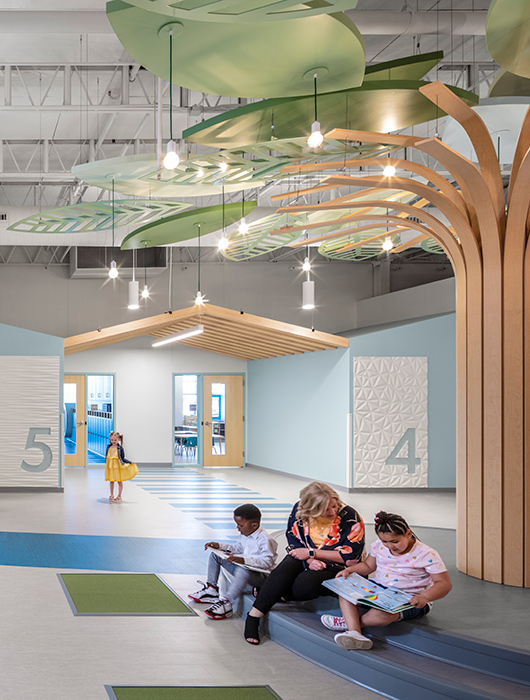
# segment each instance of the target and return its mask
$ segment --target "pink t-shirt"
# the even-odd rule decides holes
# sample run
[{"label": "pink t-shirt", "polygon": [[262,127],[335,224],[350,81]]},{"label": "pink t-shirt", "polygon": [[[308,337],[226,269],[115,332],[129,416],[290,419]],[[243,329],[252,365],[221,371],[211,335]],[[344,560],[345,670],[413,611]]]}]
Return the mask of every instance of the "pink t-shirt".
[{"label": "pink t-shirt", "polygon": [[443,573],[447,570],[439,554],[429,546],[417,540],[411,550],[405,554],[396,556],[390,553],[389,549],[378,539],[371,545],[370,553],[376,560],[376,571],[373,579],[378,583],[412,593],[416,593],[429,589],[433,584],[431,574]]}]

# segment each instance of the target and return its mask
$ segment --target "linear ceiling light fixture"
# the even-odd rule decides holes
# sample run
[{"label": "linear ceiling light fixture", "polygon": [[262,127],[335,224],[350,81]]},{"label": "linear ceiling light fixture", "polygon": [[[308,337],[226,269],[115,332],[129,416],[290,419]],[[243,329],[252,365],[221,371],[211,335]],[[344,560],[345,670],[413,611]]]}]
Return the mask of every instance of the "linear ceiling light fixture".
[{"label": "linear ceiling light fixture", "polygon": [[173,139],[173,102],[172,98],[173,90],[172,76],[173,60],[173,32],[170,28],[169,35],[169,51],[170,71],[169,75],[170,101],[170,140],[167,145],[167,152],[163,160],[164,169],[173,170],[179,165],[180,158],[177,152],[177,147],[176,143]]},{"label": "linear ceiling light fixture", "polygon": [[321,132],[321,126],[317,118],[317,74],[315,71],[314,76],[314,113],[315,119],[311,127],[311,133],[307,141],[309,148],[316,148],[320,147],[324,140],[323,136]]},{"label": "linear ceiling light fixture", "polygon": [[200,334],[204,332],[204,326],[200,324],[178,332],[170,336],[164,338],[158,341],[151,346],[153,347],[158,347],[167,344],[180,341]]},{"label": "linear ceiling light fixture", "polygon": [[114,279],[118,277],[118,270],[116,262],[114,258],[115,229],[115,212],[114,189],[114,178],[112,178],[112,260],[108,272],[109,278]]}]

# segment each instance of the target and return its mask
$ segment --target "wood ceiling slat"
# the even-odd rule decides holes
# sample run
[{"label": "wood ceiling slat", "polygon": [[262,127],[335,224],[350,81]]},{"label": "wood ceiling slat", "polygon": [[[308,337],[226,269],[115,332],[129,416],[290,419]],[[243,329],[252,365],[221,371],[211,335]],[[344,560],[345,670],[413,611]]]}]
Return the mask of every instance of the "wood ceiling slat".
[{"label": "wood ceiling slat", "polygon": [[298,326],[212,305],[206,305],[199,310],[196,306],[82,334],[65,339],[65,355],[100,347],[143,335],[150,336],[154,339],[162,339],[194,325],[202,324],[206,327],[204,334],[182,341],[187,346],[248,360],[297,354],[349,346],[349,341],[344,338]]}]

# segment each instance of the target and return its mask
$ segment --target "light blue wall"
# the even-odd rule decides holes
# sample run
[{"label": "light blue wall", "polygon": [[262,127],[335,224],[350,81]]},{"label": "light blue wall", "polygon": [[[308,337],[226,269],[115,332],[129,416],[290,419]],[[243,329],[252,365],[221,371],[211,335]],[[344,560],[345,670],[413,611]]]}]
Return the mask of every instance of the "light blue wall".
[{"label": "light blue wall", "polygon": [[347,453],[346,426],[347,414],[352,411],[352,370],[354,356],[427,356],[428,362],[429,488],[454,488],[456,478],[456,403],[455,320],[454,313],[426,320],[407,322],[380,330],[372,329],[350,333],[350,350],[339,350],[248,362],[247,463],[313,479],[320,479],[339,485],[347,485]]},{"label": "light blue wall", "polygon": [[0,324],[0,355],[35,356],[59,356],[61,359],[61,372],[64,354],[64,339],[49,335],[3,324]]},{"label": "light blue wall", "polygon": [[247,463],[317,480],[321,480],[340,485],[346,483],[347,458],[346,423],[350,407],[350,354],[347,348],[248,362]]},{"label": "light blue wall", "polygon": [[372,330],[362,333],[357,333],[350,338],[351,358],[357,356],[426,356],[428,360],[428,446],[429,458],[428,487],[433,488],[454,488],[456,484],[456,361],[455,314],[446,315],[417,322],[411,322],[378,331]]}]

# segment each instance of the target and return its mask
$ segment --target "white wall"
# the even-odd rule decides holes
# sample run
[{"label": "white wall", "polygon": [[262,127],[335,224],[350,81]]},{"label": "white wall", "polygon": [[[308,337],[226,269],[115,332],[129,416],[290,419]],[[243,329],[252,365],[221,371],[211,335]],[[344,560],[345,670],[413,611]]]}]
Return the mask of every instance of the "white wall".
[{"label": "white wall", "polygon": [[75,354],[65,357],[65,373],[116,373],[115,428],[124,434],[125,453],[129,459],[143,463],[171,463],[173,443],[172,409],[172,373],[200,373],[204,372],[221,373],[246,373],[247,362],[175,344],[167,348],[151,348],[153,339],[144,337],[98,349]]}]

